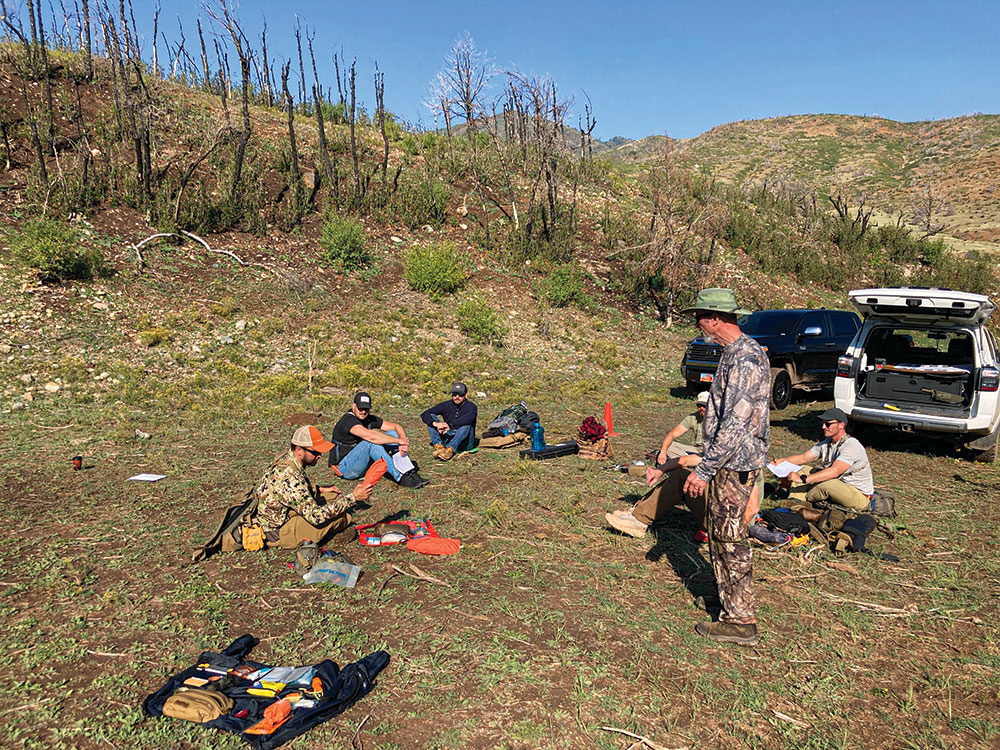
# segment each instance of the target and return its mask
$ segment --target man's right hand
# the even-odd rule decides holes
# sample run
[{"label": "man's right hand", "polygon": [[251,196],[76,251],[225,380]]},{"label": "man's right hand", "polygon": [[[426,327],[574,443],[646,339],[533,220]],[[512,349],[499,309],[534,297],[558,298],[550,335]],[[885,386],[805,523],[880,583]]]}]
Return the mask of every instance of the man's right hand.
[{"label": "man's right hand", "polygon": [[354,501],[364,501],[368,500],[374,488],[362,482],[356,486],[353,492]]},{"label": "man's right hand", "polygon": [[657,455],[657,459],[656,460],[657,464],[662,464],[667,462],[668,456],[666,449],[662,449]]},{"label": "man's right hand", "polygon": [[647,486],[652,486],[662,477],[663,473],[661,470],[651,467],[647,467],[646,472],[646,482]]}]

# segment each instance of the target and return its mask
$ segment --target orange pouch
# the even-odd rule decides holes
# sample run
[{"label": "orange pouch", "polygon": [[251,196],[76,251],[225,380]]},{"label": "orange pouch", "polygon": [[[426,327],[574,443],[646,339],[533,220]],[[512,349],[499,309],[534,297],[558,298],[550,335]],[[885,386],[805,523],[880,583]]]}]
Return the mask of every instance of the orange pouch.
[{"label": "orange pouch", "polygon": [[453,555],[459,552],[461,542],[457,539],[428,536],[407,541],[406,544],[407,549],[418,553],[432,555]]}]

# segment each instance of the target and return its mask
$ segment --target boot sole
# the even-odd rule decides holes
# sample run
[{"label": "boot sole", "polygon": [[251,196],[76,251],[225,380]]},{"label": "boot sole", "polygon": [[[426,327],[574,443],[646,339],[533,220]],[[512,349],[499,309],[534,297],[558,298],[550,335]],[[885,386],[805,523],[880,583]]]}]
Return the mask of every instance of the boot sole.
[{"label": "boot sole", "polygon": [[623,527],[617,524],[617,519],[611,514],[606,514],[605,517],[608,524],[617,531],[635,538],[642,538],[646,535],[646,530],[639,531],[638,529]]}]

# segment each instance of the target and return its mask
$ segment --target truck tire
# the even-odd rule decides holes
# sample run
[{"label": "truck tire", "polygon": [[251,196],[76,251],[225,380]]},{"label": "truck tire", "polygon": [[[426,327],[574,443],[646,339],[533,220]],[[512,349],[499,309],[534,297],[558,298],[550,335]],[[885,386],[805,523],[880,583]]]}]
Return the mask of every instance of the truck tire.
[{"label": "truck tire", "polygon": [[790,375],[786,369],[782,368],[771,368],[770,407],[775,410],[783,410],[788,406],[791,400],[792,390],[792,383]]},{"label": "truck tire", "polygon": [[[999,424],[988,437],[985,441],[981,439],[968,444],[972,460],[981,463],[993,463],[997,461],[1000,450],[1000,424]],[[984,442],[993,444],[983,447]]]}]

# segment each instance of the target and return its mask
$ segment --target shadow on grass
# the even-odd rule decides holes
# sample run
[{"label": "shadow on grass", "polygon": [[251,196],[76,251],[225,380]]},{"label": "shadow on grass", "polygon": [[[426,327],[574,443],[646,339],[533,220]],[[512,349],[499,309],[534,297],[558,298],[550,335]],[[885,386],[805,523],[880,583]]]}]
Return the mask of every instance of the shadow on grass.
[{"label": "shadow on grass", "polygon": [[[719,612],[718,593],[710,563],[705,560],[699,545],[692,540],[700,524],[686,507],[670,508],[651,525],[648,533],[652,535],[656,542],[645,552],[645,560],[656,563],[665,558],[678,578],[682,581],[694,601],[701,597],[708,605],[708,612],[714,620],[718,618]],[[621,497],[622,503],[631,507],[644,496],[634,492]],[[620,533],[611,528],[611,533]]]}]

